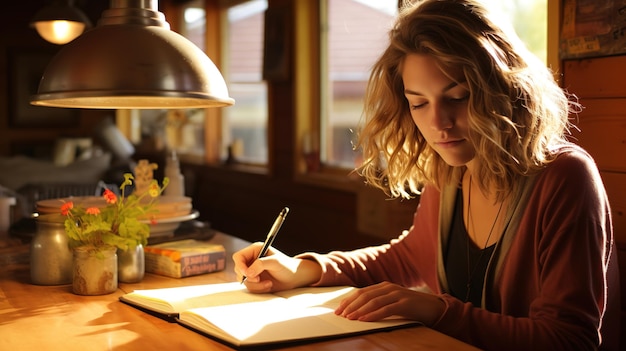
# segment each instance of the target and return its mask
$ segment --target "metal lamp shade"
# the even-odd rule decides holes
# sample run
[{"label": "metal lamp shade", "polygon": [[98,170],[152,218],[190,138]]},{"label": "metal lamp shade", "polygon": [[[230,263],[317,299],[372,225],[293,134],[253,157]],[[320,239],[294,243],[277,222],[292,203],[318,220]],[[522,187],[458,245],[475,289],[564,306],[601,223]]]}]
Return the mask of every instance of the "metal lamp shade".
[{"label": "metal lamp shade", "polygon": [[221,73],[204,52],[184,37],[170,30],[161,13],[156,10],[156,0],[111,0],[112,8],[105,11],[97,26],[63,47],[47,66],[39,85],[38,93],[31,98],[31,105],[72,108],[126,109],[154,109],[220,107],[234,104]]}]

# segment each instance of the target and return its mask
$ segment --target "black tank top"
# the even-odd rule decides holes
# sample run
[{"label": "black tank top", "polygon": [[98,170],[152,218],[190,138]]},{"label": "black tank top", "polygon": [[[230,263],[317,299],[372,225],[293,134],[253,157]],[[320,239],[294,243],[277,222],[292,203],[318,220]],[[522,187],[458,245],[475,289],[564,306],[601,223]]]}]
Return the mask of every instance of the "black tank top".
[{"label": "black tank top", "polygon": [[[481,306],[483,285],[486,269],[495,247],[495,244],[483,249],[476,246],[470,239],[463,222],[463,198],[462,191],[460,188],[457,193],[455,206],[447,249],[445,253],[445,269],[447,277],[450,294],[463,301],[470,302],[475,306]],[[468,296],[468,282],[470,276],[469,286],[469,299]]]}]

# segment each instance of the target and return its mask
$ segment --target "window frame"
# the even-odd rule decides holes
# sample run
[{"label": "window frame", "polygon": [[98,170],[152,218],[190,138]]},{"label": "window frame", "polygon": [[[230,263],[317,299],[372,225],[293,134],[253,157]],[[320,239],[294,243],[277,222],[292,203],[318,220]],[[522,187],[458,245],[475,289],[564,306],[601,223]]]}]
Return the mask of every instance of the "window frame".
[{"label": "window frame", "polygon": [[358,184],[362,183],[357,176],[352,176],[352,169],[336,167],[322,164],[319,153],[315,161],[320,167],[318,171],[312,172],[307,172],[304,156],[304,149],[305,139],[309,137],[317,137],[317,144],[321,143],[321,115],[322,107],[321,88],[323,80],[322,75],[322,64],[323,47],[320,35],[322,31],[320,17],[326,6],[326,1],[312,0],[300,0],[294,2],[295,25],[294,56],[295,131],[294,176],[296,182],[322,186],[336,189],[354,191]]},{"label": "window frame", "polygon": [[[228,69],[223,63],[228,60],[227,54],[229,42],[225,36],[228,32],[228,12],[229,8],[240,4],[247,1],[243,0],[224,2],[207,0],[203,0],[205,12],[205,52],[222,73]],[[209,108],[205,110],[204,132],[205,144],[205,153],[204,162],[211,164],[220,164],[224,162],[223,151],[223,146],[224,137],[223,133],[224,123],[224,117],[223,108]],[[271,149],[272,145],[270,128],[271,122],[271,117],[268,110],[268,119],[266,127],[268,131],[268,159],[266,164],[260,164],[243,162],[231,167],[250,173],[261,174],[269,172],[269,165],[273,162]],[[268,109],[270,99],[268,91]],[[212,141],[208,143],[205,141]]]}]

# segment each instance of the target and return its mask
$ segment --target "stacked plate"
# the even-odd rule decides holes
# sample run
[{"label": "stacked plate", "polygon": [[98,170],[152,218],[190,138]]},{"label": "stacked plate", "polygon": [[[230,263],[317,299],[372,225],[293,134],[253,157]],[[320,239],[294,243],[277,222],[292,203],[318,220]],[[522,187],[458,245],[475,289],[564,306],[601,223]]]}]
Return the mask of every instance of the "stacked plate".
[{"label": "stacked plate", "polygon": [[[200,213],[192,208],[192,202],[190,197],[176,196],[160,196],[154,207],[155,211],[150,218],[145,218],[145,223],[150,224],[151,230],[150,235],[151,237],[172,235],[182,222],[194,219],[198,217]],[[74,202],[74,206],[89,207],[97,207],[101,208],[106,206],[106,202],[102,197],[90,196],[84,197],[72,197],[42,200],[36,203],[36,209],[39,215],[48,214],[59,214],[63,203],[70,201]]]}]

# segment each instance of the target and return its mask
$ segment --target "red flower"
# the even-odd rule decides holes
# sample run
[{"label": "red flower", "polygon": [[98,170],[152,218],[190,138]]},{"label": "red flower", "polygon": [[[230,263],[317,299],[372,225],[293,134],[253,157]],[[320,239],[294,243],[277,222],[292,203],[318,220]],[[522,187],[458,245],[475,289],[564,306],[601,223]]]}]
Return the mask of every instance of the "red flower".
[{"label": "red flower", "polygon": [[88,207],[85,212],[88,214],[95,215],[99,215],[100,213],[100,209],[95,207]]},{"label": "red flower", "polygon": [[117,201],[117,197],[115,193],[108,189],[105,189],[103,196],[108,204],[115,204]]},{"label": "red flower", "polygon": [[61,214],[65,216],[67,216],[72,208],[73,208],[73,203],[74,202],[70,201],[65,203],[61,206]]}]

